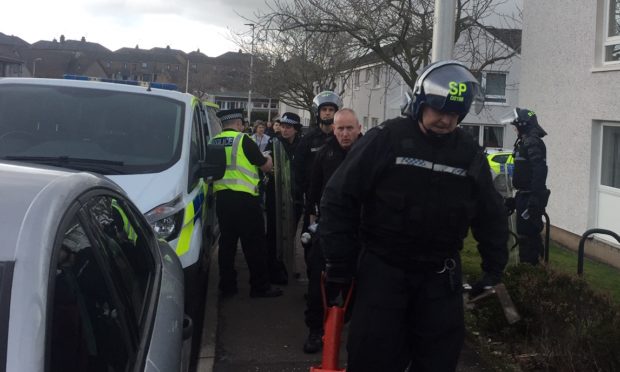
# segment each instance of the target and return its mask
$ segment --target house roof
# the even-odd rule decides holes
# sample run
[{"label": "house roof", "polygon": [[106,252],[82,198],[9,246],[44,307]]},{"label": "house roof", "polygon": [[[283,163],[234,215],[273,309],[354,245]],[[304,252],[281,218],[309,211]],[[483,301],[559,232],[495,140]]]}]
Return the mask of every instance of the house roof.
[{"label": "house roof", "polygon": [[0,32],[0,45],[5,45],[24,46],[28,46],[29,44],[25,41],[18,37],[11,35],[10,36]]},{"label": "house roof", "polygon": [[52,41],[42,40],[36,42],[31,45],[31,48],[36,49],[68,50],[69,51],[96,52],[99,53],[110,53],[111,51],[100,44],[86,41],[84,37],[80,40],[65,40],[62,36],[60,41],[56,41],[56,38]]},{"label": "house roof", "polygon": [[521,52],[522,30],[518,29],[506,29],[490,27],[484,28],[491,34],[495,37],[500,40],[509,47],[519,53]]},{"label": "house roof", "polygon": [[138,63],[136,62],[145,62],[149,61],[170,64],[180,64],[185,63],[185,54],[180,54],[164,48],[154,48],[150,50],[135,48],[129,48],[125,47],[117,50],[113,53],[113,57],[110,57],[115,61]]}]

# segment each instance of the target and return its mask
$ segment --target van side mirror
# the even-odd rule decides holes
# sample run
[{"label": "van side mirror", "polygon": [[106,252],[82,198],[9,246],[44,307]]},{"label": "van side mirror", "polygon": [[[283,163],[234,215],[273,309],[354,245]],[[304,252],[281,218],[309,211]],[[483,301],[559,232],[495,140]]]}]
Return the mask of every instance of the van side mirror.
[{"label": "van side mirror", "polygon": [[217,180],[221,179],[224,175],[226,170],[226,159],[225,146],[217,144],[208,144],[206,154],[206,161],[201,162],[200,171],[200,176],[206,180],[208,179],[213,180]]}]

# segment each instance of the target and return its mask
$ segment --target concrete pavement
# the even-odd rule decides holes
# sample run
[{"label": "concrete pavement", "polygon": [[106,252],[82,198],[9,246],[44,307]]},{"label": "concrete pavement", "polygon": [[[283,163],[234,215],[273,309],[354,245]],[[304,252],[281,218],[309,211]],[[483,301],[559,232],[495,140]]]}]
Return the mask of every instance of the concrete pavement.
[{"label": "concrete pavement", "polygon": [[[240,249],[236,258],[236,267],[239,277],[239,293],[231,298],[219,300],[217,294],[218,272],[216,255],[211,261],[205,318],[197,371],[206,372],[286,372],[309,371],[310,367],[320,365],[320,354],[309,355],[302,352],[302,348],[307,332],[303,319],[305,304],[304,295],[307,284],[304,279],[283,286],[284,296],[276,298],[249,298],[248,269]],[[457,371],[462,372],[481,372],[495,370],[484,366],[477,354],[469,347],[464,348]],[[347,357],[344,345],[345,333],[341,350],[342,368]],[[304,272],[302,255],[298,254],[297,264]]]}]

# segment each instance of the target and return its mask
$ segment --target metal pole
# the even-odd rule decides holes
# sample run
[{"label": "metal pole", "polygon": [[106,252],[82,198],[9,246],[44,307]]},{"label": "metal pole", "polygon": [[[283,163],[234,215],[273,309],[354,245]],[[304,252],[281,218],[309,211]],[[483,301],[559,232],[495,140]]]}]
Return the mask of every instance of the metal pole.
[{"label": "metal pole", "polygon": [[454,43],[455,25],[456,0],[435,0],[435,9],[432,48],[432,62],[441,60],[452,59],[452,55]]},{"label": "metal pole", "polygon": [[189,80],[189,57],[187,60],[186,77],[186,93],[188,92]]},{"label": "metal pole", "polygon": [[247,109],[248,115],[248,122],[251,126],[251,117],[252,105],[251,101],[252,91],[253,69],[253,65],[254,43],[254,36],[255,24],[250,23],[245,25],[252,27],[252,39],[251,44],[250,67],[249,81],[248,100]]}]

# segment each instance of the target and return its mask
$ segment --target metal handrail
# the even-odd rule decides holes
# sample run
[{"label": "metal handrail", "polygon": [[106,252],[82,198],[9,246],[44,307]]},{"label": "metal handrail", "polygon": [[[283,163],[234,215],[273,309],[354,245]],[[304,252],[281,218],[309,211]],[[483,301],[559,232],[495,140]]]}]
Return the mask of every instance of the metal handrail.
[{"label": "metal handrail", "polygon": [[549,257],[550,235],[550,220],[548,215],[545,210],[543,213],[543,215],[545,219],[545,241],[543,257],[545,264],[549,264]]},{"label": "metal handrail", "polygon": [[582,236],[579,243],[578,254],[578,268],[577,273],[581,278],[583,275],[583,266],[585,247],[585,241],[590,235],[595,234],[602,234],[611,236],[617,240],[620,244],[620,236],[614,232],[609,230],[597,228],[593,228],[586,231]]}]

